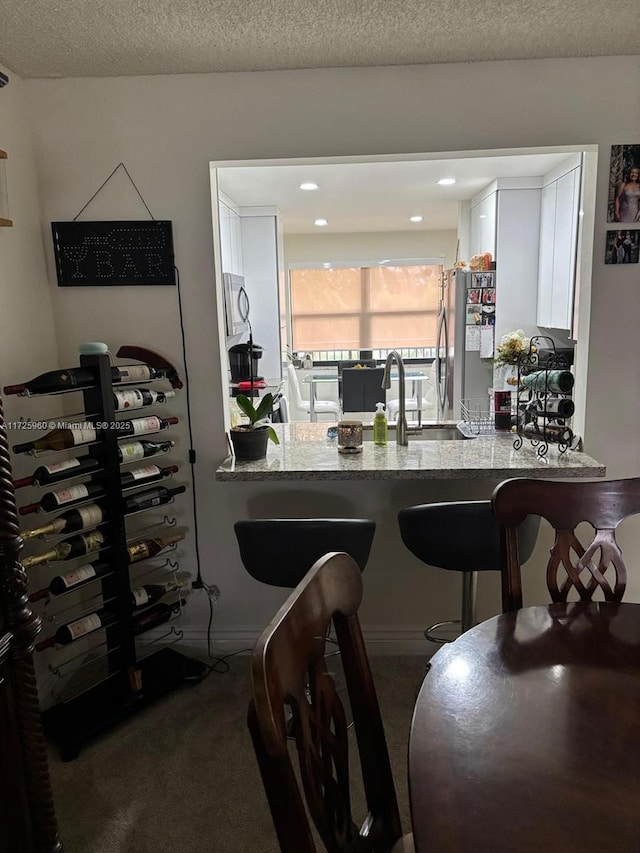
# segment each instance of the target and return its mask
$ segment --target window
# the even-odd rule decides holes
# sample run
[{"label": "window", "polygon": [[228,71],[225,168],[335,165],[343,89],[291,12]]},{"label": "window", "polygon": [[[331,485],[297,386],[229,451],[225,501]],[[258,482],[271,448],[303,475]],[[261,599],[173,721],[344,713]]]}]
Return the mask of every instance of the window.
[{"label": "window", "polygon": [[290,271],[291,293],[292,346],[293,351],[311,351],[316,358],[343,357],[332,353],[355,352],[356,359],[360,349],[373,349],[375,358],[391,349],[396,349],[410,357],[422,357],[435,348],[442,265],[426,265],[304,269]]}]

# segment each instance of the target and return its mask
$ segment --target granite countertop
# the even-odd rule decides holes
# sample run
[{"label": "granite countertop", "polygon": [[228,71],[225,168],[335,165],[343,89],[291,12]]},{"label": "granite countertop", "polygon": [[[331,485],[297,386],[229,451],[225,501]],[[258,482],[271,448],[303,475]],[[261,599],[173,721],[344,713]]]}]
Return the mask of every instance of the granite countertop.
[{"label": "granite countertop", "polygon": [[513,434],[499,433],[467,440],[410,440],[408,447],[397,447],[393,431],[389,433],[389,444],[385,447],[377,447],[370,441],[364,441],[362,454],[348,455],[338,453],[337,438],[327,438],[328,423],[304,423],[275,424],[280,440],[280,446],[269,441],[267,457],[256,461],[237,462],[229,456],[215,472],[218,481],[446,479],[529,477],[546,478],[593,478],[606,476],[606,467],[584,453],[569,450],[562,454],[551,444],[546,456],[539,457],[529,441],[525,440],[522,448],[516,451],[513,446]]}]

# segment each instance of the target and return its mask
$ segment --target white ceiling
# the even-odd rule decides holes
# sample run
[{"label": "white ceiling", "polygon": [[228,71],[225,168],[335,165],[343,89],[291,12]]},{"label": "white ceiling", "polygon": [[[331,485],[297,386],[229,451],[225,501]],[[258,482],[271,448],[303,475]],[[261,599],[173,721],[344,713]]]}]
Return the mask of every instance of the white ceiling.
[{"label": "white ceiling", "polygon": [[637,54],[640,40],[638,0],[456,0],[213,0],[0,0],[0,62],[25,78],[140,75],[418,64],[485,60]]},{"label": "white ceiling", "polygon": [[[218,187],[239,206],[278,206],[285,233],[342,233],[458,229],[458,202],[471,199],[495,178],[543,176],[569,156],[565,153],[551,153],[454,159],[378,162],[226,167],[218,169]],[[315,191],[301,191],[298,186],[304,181],[314,181],[320,188]],[[440,186],[436,181],[442,177],[455,177],[456,185]],[[327,218],[328,226],[319,228],[313,224],[315,218]],[[411,215],[423,215],[423,221],[415,224],[408,221]]]}]

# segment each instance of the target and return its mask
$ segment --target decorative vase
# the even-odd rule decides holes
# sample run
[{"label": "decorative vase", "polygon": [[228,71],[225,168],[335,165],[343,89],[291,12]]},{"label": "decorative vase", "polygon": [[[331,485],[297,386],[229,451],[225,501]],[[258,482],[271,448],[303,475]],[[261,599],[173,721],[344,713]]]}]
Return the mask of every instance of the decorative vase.
[{"label": "decorative vase", "polygon": [[257,429],[238,427],[229,430],[235,458],[240,461],[245,460],[257,460],[265,457],[267,453],[267,446],[269,438],[268,425]]}]

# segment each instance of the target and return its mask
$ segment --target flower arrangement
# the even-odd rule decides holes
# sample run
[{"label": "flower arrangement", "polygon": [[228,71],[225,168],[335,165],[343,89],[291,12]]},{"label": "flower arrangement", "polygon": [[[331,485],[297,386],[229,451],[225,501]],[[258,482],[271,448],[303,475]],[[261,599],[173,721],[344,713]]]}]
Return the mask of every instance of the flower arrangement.
[{"label": "flower arrangement", "polygon": [[501,342],[497,347],[494,362],[497,366],[510,365],[517,365],[520,357],[523,353],[536,352],[536,347],[530,345],[530,338],[526,337],[522,329],[503,335]]}]

